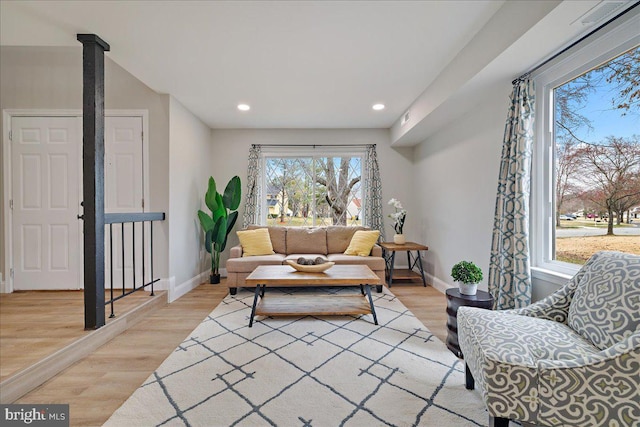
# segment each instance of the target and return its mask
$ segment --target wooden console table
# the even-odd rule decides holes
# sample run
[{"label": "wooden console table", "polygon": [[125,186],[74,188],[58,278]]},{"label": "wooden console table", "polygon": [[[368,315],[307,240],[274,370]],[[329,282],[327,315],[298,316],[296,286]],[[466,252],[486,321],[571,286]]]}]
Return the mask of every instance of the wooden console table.
[{"label": "wooden console table", "polygon": [[447,329],[448,331],[446,343],[447,347],[459,358],[464,358],[460,349],[458,340],[457,313],[459,306],[466,306],[475,307],[492,310],[494,299],[490,293],[484,291],[478,290],[476,295],[464,295],[460,293],[458,288],[450,288],[446,290],[447,306],[446,310],[447,314]]},{"label": "wooden console table", "polygon": [[[423,266],[420,255],[420,251],[426,251],[429,247],[413,242],[407,242],[404,244],[397,244],[393,242],[383,242],[379,244],[383,250],[383,254],[386,264],[387,285],[390,289],[394,279],[407,279],[412,280],[417,279],[421,279],[424,287],[426,287],[426,283]],[[408,269],[394,269],[396,251],[407,251]],[[419,272],[414,271],[415,266],[419,268]],[[415,257],[412,252],[415,251]]]}]

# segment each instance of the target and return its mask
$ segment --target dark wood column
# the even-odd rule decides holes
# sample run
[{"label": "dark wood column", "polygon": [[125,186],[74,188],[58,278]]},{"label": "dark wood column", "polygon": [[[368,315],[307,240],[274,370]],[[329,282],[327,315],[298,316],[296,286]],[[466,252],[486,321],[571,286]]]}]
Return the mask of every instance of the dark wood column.
[{"label": "dark wood column", "polygon": [[110,46],[95,34],[78,34],[76,39],[83,44],[83,204],[84,234],[84,285],[85,329],[96,329],[105,325],[105,311],[104,288],[105,273],[104,250],[104,60],[104,52],[110,50]]}]

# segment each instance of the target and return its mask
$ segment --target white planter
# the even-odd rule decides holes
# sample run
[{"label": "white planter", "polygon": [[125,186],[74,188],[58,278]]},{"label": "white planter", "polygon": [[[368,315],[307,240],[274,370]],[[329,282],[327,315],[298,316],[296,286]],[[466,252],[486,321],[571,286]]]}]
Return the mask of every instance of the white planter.
[{"label": "white planter", "polygon": [[459,281],[459,290],[460,294],[465,295],[476,295],[477,291],[478,284],[468,284],[460,283]]},{"label": "white planter", "polygon": [[405,244],[406,242],[406,240],[405,235],[401,234],[395,234],[393,238],[395,244]]}]

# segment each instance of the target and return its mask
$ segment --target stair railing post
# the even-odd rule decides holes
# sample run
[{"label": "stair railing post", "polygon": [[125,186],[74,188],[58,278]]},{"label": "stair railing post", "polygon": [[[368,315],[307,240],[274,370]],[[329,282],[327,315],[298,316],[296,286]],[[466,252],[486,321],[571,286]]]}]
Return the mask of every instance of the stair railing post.
[{"label": "stair railing post", "polygon": [[95,34],[77,34],[77,40],[83,44],[83,187],[84,251],[84,285],[85,329],[96,329],[105,325],[105,307],[104,290],[105,274],[104,197],[104,52],[110,50],[109,45]]}]

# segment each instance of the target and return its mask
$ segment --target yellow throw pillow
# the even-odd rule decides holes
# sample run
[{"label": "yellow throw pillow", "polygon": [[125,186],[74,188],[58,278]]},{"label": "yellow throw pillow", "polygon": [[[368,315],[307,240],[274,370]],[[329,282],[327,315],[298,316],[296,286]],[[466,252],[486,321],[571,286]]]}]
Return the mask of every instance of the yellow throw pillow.
[{"label": "yellow throw pillow", "polygon": [[346,255],[369,256],[374,245],[377,242],[380,232],[376,230],[370,231],[359,230],[355,232],[348,247],[344,253]]},{"label": "yellow throw pillow", "polygon": [[270,255],[274,254],[273,248],[269,233],[267,228],[263,228],[254,230],[238,231],[236,232],[239,238],[243,251],[243,257],[266,255]]}]

